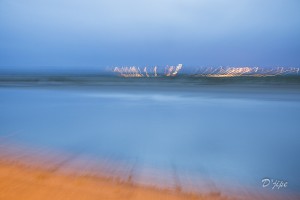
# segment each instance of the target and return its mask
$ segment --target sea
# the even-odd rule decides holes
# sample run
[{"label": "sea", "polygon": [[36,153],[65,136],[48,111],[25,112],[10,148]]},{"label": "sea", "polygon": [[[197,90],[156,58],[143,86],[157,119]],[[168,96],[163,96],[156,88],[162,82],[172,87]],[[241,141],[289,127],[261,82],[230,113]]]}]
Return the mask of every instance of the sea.
[{"label": "sea", "polygon": [[[114,163],[116,169],[123,166],[130,171],[130,181],[166,186],[182,190],[191,186],[197,191],[208,190],[216,192],[232,191],[244,189],[260,192],[296,194],[300,193],[300,76],[244,77],[195,77],[191,76],[127,78],[115,76],[95,75],[35,75],[0,75],[0,145],[19,144],[36,150],[37,155],[43,149],[56,151],[75,156],[68,160],[69,164],[84,160]],[[272,185],[276,181],[286,183],[284,187],[279,188]],[[265,179],[271,180],[267,187],[261,182]]]}]

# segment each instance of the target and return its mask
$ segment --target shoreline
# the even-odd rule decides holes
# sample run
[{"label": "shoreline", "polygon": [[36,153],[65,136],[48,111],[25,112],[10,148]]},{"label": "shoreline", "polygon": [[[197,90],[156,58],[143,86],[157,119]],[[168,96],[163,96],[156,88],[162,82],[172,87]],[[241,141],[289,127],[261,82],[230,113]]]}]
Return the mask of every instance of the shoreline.
[{"label": "shoreline", "polygon": [[[68,167],[63,164],[69,160],[61,159],[66,155],[60,154],[55,154],[47,153],[47,155],[42,154],[38,155],[36,153],[42,151],[33,148],[26,152],[22,148],[18,151],[14,151],[16,148],[10,145],[6,148],[1,145],[0,164],[0,199],[6,200],[17,199],[31,200],[38,199],[94,199],[167,199],[173,200],[188,199],[219,200],[242,199],[282,199],[282,197],[290,199],[297,199],[299,196],[276,196],[276,193],[273,194],[269,193],[263,194],[249,190],[236,188],[237,192],[231,194],[225,193],[220,190],[212,190],[205,192],[201,191],[197,192],[192,192],[176,186],[172,188],[159,185],[147,185],[138,183],[134,181],[130,173],[128,176],[128,170],[124,172],[118,172],[113,170],[109,172],[102,168],[95,162],[92,165],[97,168],[97,172],[91,172],[89,168],[84,170],[82,166]],[[108,166],[108,168],[113,168],[113,166]]]},{"label": "shoreline", "polygon": [[162,188],[138,185],[127,181],[118,180],[99,176],[79,175],[60,173],[38,166],[29,166],[22,162],[10,162],[0,157],[0,191],[0,199],[6,200],[7,199],[31,199],[29,200],[38,199],[80,199],[168,199],[173,200],[178,199],[199,199],[218,200],[233,199],[228,197],[223,196],[219,193],[202,194],[188,193],[181,191]]}]

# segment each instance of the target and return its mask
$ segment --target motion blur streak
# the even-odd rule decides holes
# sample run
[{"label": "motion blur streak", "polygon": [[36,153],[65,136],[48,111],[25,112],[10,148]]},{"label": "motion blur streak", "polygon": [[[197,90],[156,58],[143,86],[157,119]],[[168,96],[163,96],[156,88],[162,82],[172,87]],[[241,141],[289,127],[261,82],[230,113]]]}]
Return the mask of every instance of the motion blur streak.
[{"label": "motion blur streak", "polygon": [[176,76],[181,70],[186,75],[188,74],[193,76],[216,77],[231,77],[246,76],[263,77],[272,76],[295,75],[299,75],[299,68],[293,67],[273,67],[269,68],[263,67],[220,67],[216,68],[212,67],[191,67],[187,70],[183,70],[183,65],[179,63],[176,67],[172,66],[166,66],[162,72],[163,67],[159,68],[160,74],[157,74],[157,66],[151,67],[150,69],[150,73],[147,72],[147,67],[144,67],[143,74],[138,67],[133,66],[129,67],[115,67],[112,71],[118,73],[119,76],[128,77],[146,77],[169,76]]}]

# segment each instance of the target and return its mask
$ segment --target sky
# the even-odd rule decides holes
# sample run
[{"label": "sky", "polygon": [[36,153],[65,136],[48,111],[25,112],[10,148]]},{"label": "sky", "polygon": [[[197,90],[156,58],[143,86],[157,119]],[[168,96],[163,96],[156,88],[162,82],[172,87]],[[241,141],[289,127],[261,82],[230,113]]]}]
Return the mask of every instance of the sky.
[{"label": "sky", "polygon": [[0,67],[22,68],[65,67],[70,68],[99,67],[131,65],[145,66],[150,65],[169,65],[181,63],[191,66],[279,66],[300,67],[300,1],[296,0],[167,0],[28,0],[0,0]]}]

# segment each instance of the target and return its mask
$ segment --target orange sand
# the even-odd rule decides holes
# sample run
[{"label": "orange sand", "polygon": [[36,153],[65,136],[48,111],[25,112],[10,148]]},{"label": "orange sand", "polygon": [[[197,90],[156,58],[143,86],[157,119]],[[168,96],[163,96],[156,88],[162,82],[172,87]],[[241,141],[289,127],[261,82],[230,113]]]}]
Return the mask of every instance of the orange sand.
[{"label": "orange sand", "polygon": [[41,167],[29,167],[19,163],[18,164],[10,162],[4,161],[0,159],[0,200],[12,200],[16,199],[21,200],[62,200],[67,199],[74,200],[113,199],[140,199],[144,200],[151,199],[166,199],[170,200],[189,199],[205,199],[212,200],[231,199],[227,197],[223,197],[219,194],[202,195],[185,193],[177,191],[165,190],[157,188],[141,186],[125,182],[125,183],[114,181],[107,178],[75,175],[69,175],[60,173],[56,173]]}]

